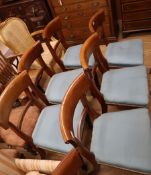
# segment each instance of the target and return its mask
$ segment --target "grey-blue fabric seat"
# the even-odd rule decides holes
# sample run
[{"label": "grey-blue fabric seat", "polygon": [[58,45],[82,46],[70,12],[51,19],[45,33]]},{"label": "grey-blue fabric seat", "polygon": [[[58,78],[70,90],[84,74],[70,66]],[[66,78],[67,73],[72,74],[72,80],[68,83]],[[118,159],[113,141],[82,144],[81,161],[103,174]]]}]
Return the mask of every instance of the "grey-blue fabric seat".
[{"label": "grey-blue fabric seat", "polygon": [[125,104],[130,105],[147,106],[149,102],[149,94],[148,83],[147,72],[145,66],[135,66],[137,67],[133,67],[118,69],[110,70],[104,73],[103,76],[101,85],[101,89],[100,91],[103,95],[106,102],[109,103]]},{"label": "grey-blue fabric seat", "polygon": [[140,39],[131,39],[133,40],[121,41],[117,42],[108,44],[107,48],[106,49],[106,57],[107,61],[110,66],[119,66],[121,67],[143,65],[144,63],[144,54],[143,41]]},{"label": "grey-blue fabric seat", "polygon": [[93,130],[91,144],[91,150],[95,155],[98,162],[112,165],[128,169],[135,170],[140,172],[151,173],[151,124],[148,110],[144,108],[128,110],[125,111],[106,113],[103,114],[95,120],[93,126]]},{"label": "grey-blue fabric seat", "polygon": [[[32,136],[34,144],[41,148],[51,151],[66,153],[72,149],[73,147],[70,145],[65,144],[64,142],[61,134],[59,121],[60,107],[62,105],[54,105],[46,107],[42,110],[35,127],[33,131]],[[84,108],[81,102],[79,102],[77,106],[74,114],[74,118],[73,125],[75,133],[77,133],[78,123],[80,119],[81,114]]]},{"label": "grey-blue fabric seat", "polygon": [[[75,68],[80,68],[82,67],[80,61],[80,50],[82,46],[82,44],[78,44],[80,45],[73,46],[68,48],[65,53],[63,57],[63,62],[66,68],[74,69]],[[91,55],[89,62],[89,66],[92,67],[94,65],[95,61],[93,55]]]},{"label": "grey-blue fabric seat", "polygon": [[74,80],[83,70],[82,67],[81,69],[77,69],[69,71],[63,72],[53,75],[48,84],[45,94],[49,102],[54,103],[61,103],[66,92],[68,88]]}]

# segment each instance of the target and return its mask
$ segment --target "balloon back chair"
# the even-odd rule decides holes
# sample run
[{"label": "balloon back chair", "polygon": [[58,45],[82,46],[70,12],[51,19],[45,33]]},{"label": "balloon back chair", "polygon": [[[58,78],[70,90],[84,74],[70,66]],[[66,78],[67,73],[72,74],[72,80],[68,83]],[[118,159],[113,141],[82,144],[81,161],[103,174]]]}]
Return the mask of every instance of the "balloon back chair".
[{"label": "balloon back chair", "polygon": [[81,63],[85,73],[89,78],[90,76],[93,82],[93,78],[91,75],[91,68],[88,64],[88,60],[89,60],[92,54],[93,54],[97,63],[97,68],[100,72],[99,77],[101,84],[100,92],[102,93],[106,103],[114,105],[119,105],[133,107],[144,107],[148,106],[149,100],[148,78],[147,74],[147,70],[145,66],[137,66],[129,67],[118,69],[113,69],[109,70],[109,68],[108,64],[106,60],[102,54],[100,49],[99,47],[100,41],[100,37],[97,33],[93,33],[84,43],[81,49],[80,55]]},{"label": "balloon back chair", "polygon": [[[67,92],[62,103],[60,115],[60,124],[62,135],[66,144],[71,144],[75,147],[81,149],[81,155],[86,156],[89,161],[94,165],[95,160],[93,156],[90,156],[93,152],[99,165],[100,164],[104,164],[127,170],[151,174],[151,168],[150,166],[151,162],[151,124],[148,109],[144,108],[133,109],[129,110],[115,112],[105,113],[102,109],[101,115],[95,116],[91,114],[89,116],[93,122],[93,128],[91,141],[90,146],[90,151],[84,147],[79,139],[75,135],[73,131],[73,120],[74,110],[79,100],[87,96],[84,96],[88,90],[92,92],[91,80],[83,73],[78,77],[70,87]],[[104,99],[100,100],[94,95],[98,100],[103,110],[104,104],[103,100]],[[89,110],[93,107],[91,105],[87,106],[87,110]],[[100,93],[97,95],[101,95]]]},{"label": "balloon back chair", "polygon": [[[28,49],[32,47],[35,43],[36,42],[34,38],[35,37],[42,34],[43,30],[39,30],[32,33],[30,33],[25,23],[22,19],[15,17],[11,17],[1,23],[0,27],[0,31],[1,41],[12,50],[13,50],[16,55],[20,56]],[[42,43],[43,47],[45,51],[42,55],[45,61],[48,66],[51,66],[52,61],[52,57],[53,57],[46,46],[45,43]],[[56,44],[57,42],[58,41],[54,40],[49,39],[51,40],[50,44],[52,45],[52,48],[57,48]],[[35,62],[32,68],[36,68],[35,69],[39,68],[39,64],[38,64]],[[59,56],[62,52],[62,49],[60,48],[61,49],[57,49],[57,53]]]},{"label": "balloon back chair", "polygon": [[[34,145],[31,137],[32,132],[41,110],[46,106],[44,105],[48,105],[48,102],[44,95],[35,87],[28,75],[26,71],[25,71],[15,77],[7,86],[4,90],[0,97],[0,133],[1,137],[4,141],[4,142],[12,147],[15,147],[16,149],[20,147],[30,150],[39,151],[39,152],[43,157],[43,152]],[[15,108],[13,106],[15,102],[18,98],[22,92],[25,92],[28,98],[28,102],[25,105]],[[34,91],[34,96],[31,92],[31,89],[33,93]]]},{"label": "balloon back chair", "polygon": [[105,56],[108,63],[110,67],[123,67],[132,66],[143,65],[144,61],[144,56],[143,41],[140,39],[134,39],[123,41],[116,42],[112,43],[108,43],[108,41],[105,35],[103,26],[104,24],[105,19],[105,15],[104,10],[100,9],[102,10],[97,11],[90,19],[89,24],[89,29],[91,33],[98,32],[101,38],[101,41],[104,41],[107,46]]}]

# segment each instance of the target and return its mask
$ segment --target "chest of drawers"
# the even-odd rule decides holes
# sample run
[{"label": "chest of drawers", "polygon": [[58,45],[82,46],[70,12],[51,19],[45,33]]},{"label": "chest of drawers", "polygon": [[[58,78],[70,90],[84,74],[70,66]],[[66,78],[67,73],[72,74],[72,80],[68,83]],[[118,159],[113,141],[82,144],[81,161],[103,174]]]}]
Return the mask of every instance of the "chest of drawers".
[{"label": "chest of drawers", "polygon": [[11,3],[5,5],[1,5],[0,8],[0,21],[4,21],[6,19],[10,17],[18,17],[24,20],[24,21],[27,25],[30,32],[32,32],[42,28],[50,21],[50,16],[49,11],[47,8],[46,2],[43,0],[22,0],[20,1],[15,1]]},{"label": "chest of drawers", "polygon": [[52,14],[54,17],[59,15],[61,17],[63,29],[63,33],[67,42],[70,44],[75,44],[82,43],[90,34],[88,27],[88,23],[90,18],[97,10],[101,8],[105,10],[105,15],[106,17],[104,27],[105,32],[107,37],[108,37],[109,41],[113,41],[116,40],[116,31],[115,14],[113,11],[113,7],[114,5],[112,0],[47,0],[49,5],[51,9]]},{"label": "chest of drawers", "polygon": [[120,0],[122,19],[122,28],[123,34],[129,33],[130,32],[139,31],[150,30],[151,28],[151,0]]}]

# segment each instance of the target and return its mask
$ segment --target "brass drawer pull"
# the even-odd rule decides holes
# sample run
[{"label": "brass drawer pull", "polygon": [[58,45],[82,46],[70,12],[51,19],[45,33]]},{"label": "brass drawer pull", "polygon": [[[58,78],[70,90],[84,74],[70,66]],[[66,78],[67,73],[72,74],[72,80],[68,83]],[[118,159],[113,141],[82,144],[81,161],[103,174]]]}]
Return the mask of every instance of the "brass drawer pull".
[{"label": "brass drawer pull", "polygon": [[68,20],[69,18],[69,16],[66,16],[65,15],[64,20]]}]

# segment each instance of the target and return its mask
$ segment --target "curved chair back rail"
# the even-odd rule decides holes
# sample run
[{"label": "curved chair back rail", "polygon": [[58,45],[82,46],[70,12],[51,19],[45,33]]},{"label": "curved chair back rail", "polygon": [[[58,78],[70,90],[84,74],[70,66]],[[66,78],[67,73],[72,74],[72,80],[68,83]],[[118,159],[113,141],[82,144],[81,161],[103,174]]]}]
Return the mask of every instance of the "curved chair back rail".
[{"label": "curved chair back rail", "polygon": [[107,46],[108,42],[108,41],[105,35],[105,34],[104,30],[103,25],[105,21],[105,14],[104,10],[101,9],[98,11],[93,15],[92,16],[89,21],[89,29],[91,33],[97,32],[102,40],[104,40],[104,41]]},{"label": "curved chair back rail", "polygon": [[[7,129],[10,127],[10,123],[9,119],[10,113],[12,109],[12,107],[15,102],[18,98],[21,93],[24,92],[26,93],[29,99],[35,103],[40,110],[42,110],[45,105],[36,99],[40,98],[44,103],[48,104],[47,101],[47,100],[42,93],[34,86],[26,71],[24,71],[21,73],[13,79],[5,89],[1,95],[0,98],[0,124],[3,128]],[[30,87],[34,93],[34,96],[29,89]],[[45,98],[45,100],[43,100],[44,98]],[[36,98],[35,96],[36,94]],[[43,98],[41,98],[42,96]]]},{"label": "curved chair back rail", "polygon": [[21,58],[18,66],[18,71],[21,72],[25,70],[28,70],[26,71],[30,70],[31,67],[34,61],[37,61],[40,65],[42,70],[46,72],[49,76],[52,76],[54,74],[52,70],[48,67],[42,58],[41,54],[44,52],[44,51],[40,42],[41,41],[37,41],[34,45],[25,52]]},{"label": "curved chair back rail", "polygon": [[[60,45],[61,43],[65,50],[68,48],[68,46],[63,35],[62,30],[61,20],[59,16],[56,17],[47,24],[44,29],[42,35],[44,41],[46,42],[47,46],[49,49],[53,57],[56,62],[60,67],[63,70],[65,70],[64,64],[62,63],[61,58],[59,58],[56,52],[57,48],[59,45],[59,43]],[[55,48],[51,48],[53,47],[50,45],[51,38],[53,37],[57,37],[58,41],[58,42]]]}]

